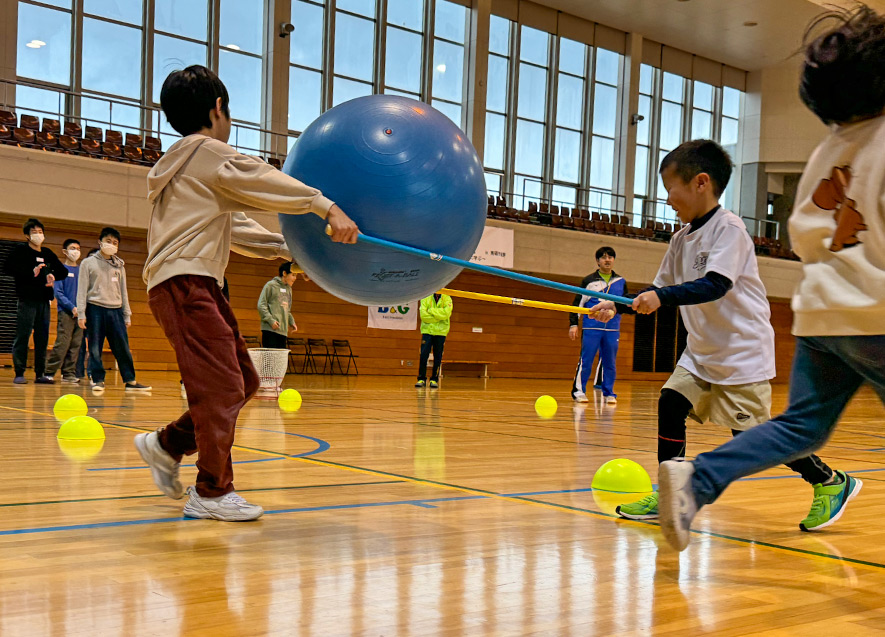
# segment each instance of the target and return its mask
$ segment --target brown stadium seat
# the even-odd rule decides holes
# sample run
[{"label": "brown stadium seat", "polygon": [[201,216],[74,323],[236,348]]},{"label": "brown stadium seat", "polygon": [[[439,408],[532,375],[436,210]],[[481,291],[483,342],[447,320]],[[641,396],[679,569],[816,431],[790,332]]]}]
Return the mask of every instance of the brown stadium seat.
[{"label": "brown stadium seat", "polygon": [[136,146],[127,145],[123,147],[123,154],[126,159],[131,162],[136,163],[141,163],[143,158],[142,149]]},{"label": "brown stadium seat", "polygon": [[102,151],[101,147],[101,143],[97,140],[88,138],[81,140],[80,144],[82,149],[87,155],[97,157],[101,155]]},{"label": "brown stadium seat", "polygon": [[81,138],[83,136],[82,129],[81,125],[79,123],[70,121],[65,121],[64,126],[64,135],[77,138]]},{"label": "brown stadium seat", "polygon": [[4,124],[0,124],[0,143],[11,143],[13,138],[13,134],[12,130]]},{"label": "brown stadium seat", "polygon": [[39,130],[39,120],[36,116],[30,115],[21,115],[20,127],[35,131],[35,132]]},{"label": "brown stadium seat", "polygon": [[42,131],[47,133],[51,133],[57,136],[61,133],[61,128],[59,120],[46,118],[43,118],[42,123]]},{"label": "brown stadium seat", "polygon": [[129,133],[127,132],[125,136],[125,146],[142,147],[143,143],[143,137],[140,135]]},{"label": "brown stadium seat", "polygon": [[162,150],[161,140],[157,138],[149,136],[146,136],[144,140],[144,148],[158,151]]},{"label": "brown stadium seat", "polygon": [[111,159],[117,159],[122,157],[122,151],[121,147],[118,143],[107,141],[101,144],[102,152],[106,158]]},{"label": "brown stadium seat", "polygon": [[17,118],[14,112],[9,111],[5,110],[0,110],[0,123],[6,126],[11,129],[17,128],[18,123]]},{"label": "brown stadium seat", "polygon": [[33,130],[24,128],[15,128],[13,132],[13,138],[18,146],[26,148],[35,148],[35,134]]},{"label": "brown stadium seat", "polygon": [[35,137],[37,143],[42,149],[52,151],[56,150],[58,146],[58,138],[53,132],[36,132]]},{"label": "brown stadium seat", "polygon": [[154,149],[148,148],[143,149],[143,159],[151,165],[157,162],[161,156],[160,152]]},{"label": "brown stadium seat", "polygon": [[123,136],[122,132],[113,130],[105,130],[105,141],[120,145],[124,144],[123,143]]},{"label": "brown stadium seat", "polygon": [[80,142],[78,138],[68,135],[61,135],[59,138],[59,145],[63,152],[67,154],[80,154]]},{"label": "brown stadium seat", "polygon": [[280,159],[273,157],[269,157],[266,162],[275,168],[280,169],[282,168],[282,164]]},{"label": "brown stadium seat", "polygon": [[85,138],[90,140],[94,140],[99,142],[103,141],[103,131],[101,128],[87,125],[85,128]]}]

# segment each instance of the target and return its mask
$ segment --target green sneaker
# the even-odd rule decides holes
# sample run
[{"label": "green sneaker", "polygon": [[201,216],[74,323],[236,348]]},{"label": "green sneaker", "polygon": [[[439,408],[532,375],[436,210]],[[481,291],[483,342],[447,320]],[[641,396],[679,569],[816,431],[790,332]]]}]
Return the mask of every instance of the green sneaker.
[{"label": "green sneaker", "polygon": [[425,387],[426,383],[426,381],[424,380],[419,380],[415,383],[415,387],[420,388],[421,388]]},{"label": "green sneaker", "polygon": [[810,511],[807,517],[800,522],[799,526],[802,531],[809,531],[823,529],[835,523],[843,514],[847,504],[858,494],[862,487],[862,481],[856,479],[841,471],[836,472],[843,480],[840,484],[828,485],[818,484],[814,485],[814,497]]},{"label": "green sneaker", "polygon": [[616,509],[616,513],[622,517],[635,520],[656,519],[659,517],[658,508],[658,492],[656,491],[636,502],[620,505]]},{"label": "green sneaker", "polygon": [[432,388],[439,388],[439,384],[438,381],[432,380],[430,380],[429,383],[429,387]]}]

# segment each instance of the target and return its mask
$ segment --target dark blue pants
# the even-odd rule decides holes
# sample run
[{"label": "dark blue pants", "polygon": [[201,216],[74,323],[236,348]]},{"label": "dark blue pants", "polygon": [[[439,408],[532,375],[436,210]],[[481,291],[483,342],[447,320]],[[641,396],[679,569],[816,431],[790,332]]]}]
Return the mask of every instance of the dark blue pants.
[{"label": "dark blue pants", "polygon": [[846,405],[862,384],[869,383],[885,404],[885,336],[830,336],[826,337],[801,337],[797,339],[790,382],[789,403],[785,412],[769,421],[752,428],[712,451],[698,455],[694,461],[695,472],[692,478],[692,487],[699,505],[714,502],[731,482],[748,475],[807,456],[825,444]]},{"label": "dark blue pants", "polygon": [[616,360],[620,334],[618,330],[582,329],[581,354],[572,389],[572,397],[578,392],[585,392],[587,383],[592,372],[592,365],[598,351],[603,372],[602,389],[605,396],[614,395],[613,388],[616,375]]},{"label": "dark blue pants", "polygon": [[90,359],[89,368],[92,381],[96,383],[105,381],[105,372],[102,362],[102,351],[106,337],[117,362],[122,379],[126,383],[132,383],[136,380],[133,361],[129,348],[128,337],[122,308],[105,308],[97,305],[87,304],[86,313],[86,327]]},{"label": "dark blue pants", "polygon": [[422,334],[422,338],[419,359],[418,380],[426,380],[426,369],[431,349],[434,357],[431,380],[438,382],[446,336],[442,335],[438,335]]},{"label": "dark blue pants", "polygon": [[49,333],[50,308],[48,300],[36,301],[19,299],[17,306],[16,335],[13,345],[13,361],[16,377],[23,376],[26,369],[30,337],[33,332],[34,348],[34,367],[35,373],[38,378],[44,375]]}]

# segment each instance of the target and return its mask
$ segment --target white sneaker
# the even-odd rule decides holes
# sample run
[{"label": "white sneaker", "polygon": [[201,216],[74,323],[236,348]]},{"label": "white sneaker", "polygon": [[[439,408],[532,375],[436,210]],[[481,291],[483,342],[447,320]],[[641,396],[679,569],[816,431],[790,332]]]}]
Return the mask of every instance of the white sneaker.
[{"label": "white sneaker", "polygon": [[91,381],[91,387],[93,394],[102,394],[105,390],[105,382],[98,382],[98,383]]},{"label": "white sneaker", "polygon": [[260,518],[264,512],[262,506],[249,503],[235,492],[231,492],[220,497],[208,498],[200,496],[193,487],[188,487],[189,498],[183,510],[184,516],[189,518],[212,519],[223,521],[250,521]]},{"label": "white sneaker", "polygon": [[684,550],[689,545],[691,524],[698,511],[698,507],[691,483],[691,479],[694,472],[693,463],[672,460],[661,463],[658,474],[659,486],[658,508],[660,517],[660,524],[662,532],[669,544],[678,551]]},{"label": "white sneaker", "polygon": [[605,402],[606,404],[610,404],[612,405],[617,404],[617,400],[615,395],[610,395],[605,397]]},{"label": "white sneaker", "polygon": [[162,493],[173,499],[180,499],[183,495],[184,489],[179,479],[179,469],[180,463],[175,461],[173,457],[160,446],[157,431],[153,432],[138,434],[133,441],[142,458],[150,467],[153,480]]},{"label": "white sneaker", "polygon": [[584,392],[576,392],[573,396],[573,400],[578,403],[588,403],[589,399]]}]

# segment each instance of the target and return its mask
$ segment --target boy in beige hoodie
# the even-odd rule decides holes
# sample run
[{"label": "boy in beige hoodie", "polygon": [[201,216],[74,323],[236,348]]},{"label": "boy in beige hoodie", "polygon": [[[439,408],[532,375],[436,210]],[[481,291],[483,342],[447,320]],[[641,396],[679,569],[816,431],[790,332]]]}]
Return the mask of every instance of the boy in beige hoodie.
[{"label": "boy in beige hoodie", "polygon": [[185,493],[177,475],[182,456],[198,453],[196,486],[189,488],[184,514],[188,517],[236,521],[256,520],[264,509],[243,499],[234,491],[231,452],[238,413],[258,388],[259,381],[230,306],[221,291],[230,250],[249,256],[271,259],[290,256],[282,236],[270,232],[246,216],[246,212],[265,211],[289,214],[317,214],[331,225],[333,242],[355,243],[359,229],[341,209],[320,193],[257,159],[242,155],[227,144],[231,126],[227,88],[211,70],[197,65],[169,74],[162,87],[161,104],[170,125],[184,137],[170,148],[148,174],[148,190],[153,209],[148,235],[148,255],[144,270],[151,311],[172,344],[187,394],[189,410],[165,428],[136,436],[135,445],[151,469],[153,479],[163,493],[177,500]]}]

